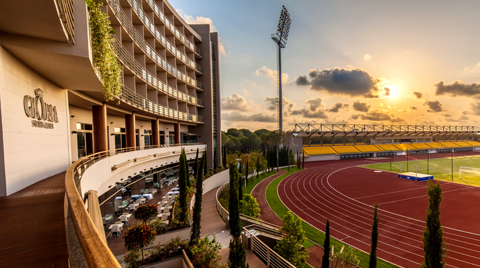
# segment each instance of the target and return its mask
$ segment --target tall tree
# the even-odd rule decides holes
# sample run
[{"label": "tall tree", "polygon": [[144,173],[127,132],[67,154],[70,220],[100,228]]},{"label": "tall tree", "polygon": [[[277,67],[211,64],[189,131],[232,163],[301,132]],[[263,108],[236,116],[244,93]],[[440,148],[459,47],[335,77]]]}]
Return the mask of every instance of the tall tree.
[{"label": "tall tree", "polygon": [[261,155],[260,154],[257,156],[256,163],[256,173],[257,179],[259,178],[260,166],[260,159]]},{"label": "tall tree", "polygon": [[190,186],[190,177],[188,167],[189,167],[187,157],[186,159],[186,155],[185,150],[183,156],[185,165],[183,171],[185,173],[184,175],[186,179],[186,184],[189,189]]},{"label": "tall tree", "polygon": [[327,218],[325,235],[324,246],[323,244],[324,251],[322,259],[322,268],[329,268],[330,249],[330,234],[329,221]]},{"label": "tall tree", "polygon": [[186,223],[188,220],[188,212],[187,195],[188,191],[187,186],[187,178],[185,175],[186,164],[184,154],[185,156],[185,151],[186,150],[182,149],[179,159],[179,200],[178,200],[180,208],[180,212],[179,221],[182,222]]},{"label": "tall tree", "polygon": [[374,212],[374,217],[372,226],[371,243],[371,250],[370,255],[369,268],[375,268],[377,264],[377,257],[376,253],[378,241],[378,227],[379,219],[377,215],[378,205],[376,202]]},{"label": "tall tree", "polygon": [[230,163],[230,184],[229,195],[230,193],[229,202],[229,223],[230,233],[232,237],[229,246],[230,248],[228,260],[228,266],[235,268],[244,268],[245,266],[246,256],[244,246],[240,238],[242,227],[240,217],[240,213],[238,193],[237,184],[238,186],[238,171],[236,167],[233,163]]},{"label": "tall tree", "polygon": [[[206,175],[207,173],[207,162],[208,160],[207,155],[205,159],[205,161],[203,167],[203,174]],[[206,152],[204,152],[205,156],[206,154]]]},{"label": "tall tree", "polygon": [[238,177],[238,199],[241,200],[243,199],[243,182],[241,170],[241,166],[242,166],[240,162],[240,167]]},{"label": "tall tree", "polygon": [[305,154],[302,150],[302,169],[306,168],[305,167]]},{"label": "tall tree", "polygon": [[194,177],[197,181],[198,179],[198,169],[199,161],[198,163],[199,159],[199,148],[197,148],[195,161],[194,164],[193,169],[194,173]]},{"label": "tall tree", "polygon": [[[201,218],[203,187],[203,181],[202,177],[204,176],[199,175],[196,179],[196,186],[195,199],[193,215],[193,224],[191,230],[191,235],[189,243],[190,248],[191,247],[197,244],[200,239],[201,223]],[[202,165],[205,160],[205,154],[202,158]]]},{"label": "tall tree", "polygon": [[448,246],[443,241],[443,229],[440,222],[440,205],[443,198],[442,195],[442,189],[439,183],[436,184],[429,180],[427,192],[429,203],[427,208],[426,223],[426,227],[423,232],[424,256],[424,263],[421,264],[421,267],[429,268],[432,267],[444,267],[445,263],[444,258],[448,250]]}]

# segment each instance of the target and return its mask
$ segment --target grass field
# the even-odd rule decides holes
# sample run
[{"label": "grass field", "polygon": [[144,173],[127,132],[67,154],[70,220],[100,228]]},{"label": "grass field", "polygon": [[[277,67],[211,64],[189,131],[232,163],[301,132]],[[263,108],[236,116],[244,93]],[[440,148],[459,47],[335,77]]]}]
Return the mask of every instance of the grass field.
[{"label": "grass field", "polygon": [[276,168],[275,170],[260,174],[259,173],[259,178],[254,177],[256,178],[255,179],[249,178],[249,181],[248,179],[246,189],[245,193],[251,194],[251,192],[256,185],[264,179],[274,174],[276,174]]},{"label": "grass field", "polygon": [[435,179],[470,185],[480,187],[480,170],[476,170],[462,171],[461,180],[459,177],[459,173],[460,167],[465,167],[480,168],[480,156],[471,156],[453,157],[453,181],[452,178],[452,158],[441,158],[426,160],[415,160],[415,156],[409,156],[411,157],[408,162],[408,171],[407,168],[407,161],[395,162],[389,163],[391,162],[365,165],[361,167],[378,170],[391,171],[396,173],[405,172],[417,172],[419,173],[433,175]]},{"label": "grass field", "polygon": [[[266,195],[267,201],[274,212],[282,219],[288,212],[288,208],[284,206],[277,194],[277,188],[281,181],[289,175],[300,170],[296,168],[290,168],[290,171],[271,182],[266,191]],[[302,220],[302,226],[304,230],[307,237],[314,242],[320,245],[323,245],[325,238],[325,233],[317,229],[311,225]],[[355,249],[355,251],[360,261],[360,267],[369,267],[369,254]],[[377,261],[377,267],[384,268],[397,267],[397,266],[379,259]],[[339,249],[345,244],[333,238],[331,238],[330,243],[335,249]],[[308,242],[307,246],[311,244]]]}]

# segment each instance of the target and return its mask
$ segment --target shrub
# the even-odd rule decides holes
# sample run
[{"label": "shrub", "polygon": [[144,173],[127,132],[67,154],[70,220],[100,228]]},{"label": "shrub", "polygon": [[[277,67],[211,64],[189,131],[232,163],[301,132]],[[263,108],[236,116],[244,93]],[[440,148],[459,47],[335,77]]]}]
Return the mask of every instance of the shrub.
[{"label": "shrub", "polygon": [[189,257],[194,267],[199,268],[208,268],[212,267],[216,268],[221,267],[228,267],[225,265],[220,264],[222,257],[218,253],[221,248],[221,244],[216,241],[215,237],[210,241],[207,236],[204,238],[199,240],[195,246],[189,248]]},{"label": "shrub", "polygon": [[[355,251],[352,247],[348,246],[345,246],[347,247],[343,250],[344,251],[340,250],[337,252],[332,252],[332,255],[330,260],[332,261],[332,266],[335,267],[356,267],[359,265],[360,261],[357,256],[356,257]],[[339,252],[342,251],[341,253]]]},{"label": "shrub", "polygon": [[142,263],[142,261],[140,257],[141,254],[140,251],[136,250],[129,250],[123,257],[123,263],[125,263],[127,268],[132,268],[139,267]]},{"label": "shrub", "polygon": [[242,200],[240,200],[240,213],[248,216],[258,218],[260,215],[261,210],[256,199],[252,195],[248,194],[244,194]]},{"label": "shrub", "polygon": [[180,240],[180,237],[177,236],[176,238],[172,238],[168,243],[166,243],[163,247],[159,245],[149,252],[149,256],[145,262],[145,263],[149,263],[166,260],[166,258],[176,256],[182,254],[181,250],[187,248],[187,243]]},{"label": "shrub", "polygon": [[158,219],[149,224],[154,230],[155,230],[156,234],[162,234],[167,232],[166,225],[165,223],[162,223],[160,219]]},{"label": "shrub", "polygon": [[145,224],[148,220],[155,218],[156,217],[158,213],[158,209],[157,206],[149,204],[145,204],[140,206],[135,210],[133,214],[134,218],[138,220],[142,220]]},{"label": "shrub", "polygon": [[142,261],[144,258],[144,248],[149,245],[153,243],[156,234],[154,230],[151,226],[144,224],[134,225],[134,226],[130,227],[123,237],[124,239],[125,248],[128,250],[141,250],[142,254]]},{"label": "shrub", "polygon": [[305,242],[306,238],[305,233],[301,225],[302,220],[290,212],[288,214],[284,217],[283,222],[283,226],[278,232],[284,236],[277,244],[274,248],[274,250],[296,267],[305,267],[306,261],[309,255],[309,251],[303,248],[302,244]]},{"label": "shrub", "polygon": [[229,207],[229,195],[230,187],[228,184],[221,192],[219,196],[219,201],[222,206],[228,211]]}]

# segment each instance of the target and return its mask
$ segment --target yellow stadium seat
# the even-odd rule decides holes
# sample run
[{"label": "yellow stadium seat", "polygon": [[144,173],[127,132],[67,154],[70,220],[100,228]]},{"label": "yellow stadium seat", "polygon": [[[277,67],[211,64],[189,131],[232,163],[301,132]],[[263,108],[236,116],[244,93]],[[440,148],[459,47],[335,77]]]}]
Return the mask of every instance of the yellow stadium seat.
[{"label": "yellow stadium seat", "polygon": [[354,146],[332,146],[331,148],[335,150],[338,153],[359,153],[359,149],[358,151]]},{"label": "yellow stadium seat", "polygon": [[476,141],[470,141],[466,143],[470,144],[472,146],[480,146],[480,142]]},{"label": "yellow stadium seat", "polygon": [[381,145],[376,145],[376,146],[384,151],[398,151],[399,149],[392,144],[379,144]]},{"label": "yellow stadium seat", "polygon": [[411,145],[417,149],[431,149],[431,148],[428,144],[422,143],[412,143]]},{"label": "yellow stadium seat", "polygon": [[373,145],[355,145],[354,147],[361,152],[380,152],[383,150],[381,150],[375,146]]},{"label": "yellow stadium seat", "polygon": [[336,154],[336,152],[330,147],[303,147],[304,152],[310,156],[310,155],[314,155],[331,154]]},{"label": "yellow stadium seat", "polygon": [[460,146],[459,146],[452,142],[441,142],[442,145],[447,148],[451,148],[462,147]]},{"label": "yellow stadium seat", "polygon": [[466,142],[454,142],[455,144],[461,147],[471,147],[471,145]]},{"label": "yellow stadium seat", "polygon": [[398,149],[404,151],[409,150],[416,150],[416,148],[409,144],[393,144],[398,148],[400,148]]}]

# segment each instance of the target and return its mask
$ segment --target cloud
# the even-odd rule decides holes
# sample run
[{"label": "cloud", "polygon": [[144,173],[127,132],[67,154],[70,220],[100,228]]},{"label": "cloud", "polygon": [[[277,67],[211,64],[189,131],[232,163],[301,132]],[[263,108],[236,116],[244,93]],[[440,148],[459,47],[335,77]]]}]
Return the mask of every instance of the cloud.
[{"label": "cloud", "polygon": [[[267,109],[273,111],[275,111],[277,108],[277,98],[272,97],[268,97],[264,100],[267,104]],[[297,104],[289,100],[285,97],[283,97],[283,102],[282,102],[284,110],[286,109],[286,110],[289,114],[293,109],[295,106]]]},{"label": "cloud", "polygon": [[277,122],[277,120],[276,115],[269,114],[265,113],[259,113],[250,115],[246,115],[241,113],[236,112],[232,112],[230,113],[222,113],[222,121],[236,121],[251,122],[255,122],[272,123]]},{"label": "cloud", "polygon": [[248,111],[256,110],[252,107],[253,106],[248,105],[246,99],[238,94],[235,93],[230,96],[222,100],[222,109],[227,110]]},{"label": "cloud", "polygon": [[399,118],[394,115],[382,110],[376,110],[369,112],[366,114],[362,114],[352,115],[351,118],[355,120],[360,118],[360,119],[364,120],[373,121],[389,121],[394,123],[398,123],[405,122],[405,120],[401,118]]},{"label": "cloud", "polygon": [[314,98],[316,99],[311,99],[304,102],[304,108],[296,110],[291,111],[291,115],[301,115],[306,118],[319,118],[323,119],[328,118],[328,117],[323,109],[322,100],[321,98]]},{"label": "cloud", "polygon": [[227,56],[227,52],[225,48],[224,42],[222,38],[219,38],[218,43],[218,50],[220,55]]},{"label": "cloud", "polygon": [[480,84],[466,84],[461,81],[455,81],[453,84],[449,85],[445,85],[443,81],[440,82],[434,85],[436,88],[436,92],[435,92],[437,96],[442,95],[450,95],[454,97],[459,96],[473,96],[480,95]]},{"label": "cloud", "polygon": [[338,113],[341,108],[348,108],[349,106],[348,104],[336,103],[332,108],[327,110],[328,112],[337,113]]},{"label": "cloud", "polygon": [[353,104],[353,109],[356,111],[364,112],[368,112],[371,107],[371,106],[366,103],[362,103],[358,101],[355,101]]},{"label": "cloud", "polygon": [[427,101],[423,104],[426,105],[430,108],[426,111],[432,113],[445,111],[444,110],[442,107],[442,104],[438,101]]},{"label": "cloud", "polygon": [[446,116],[445,121],[450,122],[460,122],[465,121],[470,119],[466,116],[464,115],[462,116],[461,116],[457,119],[451,117],[447,117]]},{"label": "cloud", "polygon": [[[264,76],[270,78],[273,82],[277,83],[278,75],[278,71],[269,69],[268,67],[264,66],[255,71],[256,75],[259,76]],[[289,78],[289,77],[287,73],[282,73],[282,84],[288,83],[287,82]]]},{"label": "cloud", "polygon": [[[473,103],[469,104],[471,105],[471,112],[475,115],[480,115],[480,103]],[[465,113],[462,114],[466,115]]]},{"label": "cloud", "polygon": [[210,24],[210,31],[212,32],[216,32],[217,30],[217,28],[215,27],[211,18],[201,16],[197,16],[195,17],[184,12],[180,9],[175,10],[177,11],[185,21],[186,23],[191,24]]},{"label": "cloud", "polygon": [[474,66],[470,68],[471,67],[466,67],[464,68],[464,72],[471,73],[478,72],[476,71],[480,70],[480,62],[478,63]]},{"label": "cloud", "polygon": [[368,61],[373,57],[371,55],[367,53],[367,55],[366,53],[363,57],[363,60],[367,62]]},{"label": "cloud", "polygon": [[410,110],[418,110],[418,108],[414,106],[412,106],[411,105]]},{"label": "cloud", "polygon": [[368,72],[360,68],[345,69],[341,68],[336,68],[332,69],[325,69],[321,71],[314,69],[309,71],[308,75],[296,77],[295,84],[299,86],[304,86],[308,85],[311,90],[318,91],[326,91],[332,94],[346,95],[351,96],[363,96],[367,98],[374,98],[385,97],[389,95],[390,90],[386,89],[384,80],[370,76]]},{"label": "cloud", "polygon": [[413,92],[413,93],[417,99],[421,99],[423,96],[424,95],[420,92]]}]

